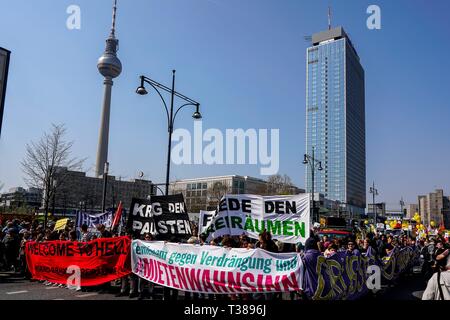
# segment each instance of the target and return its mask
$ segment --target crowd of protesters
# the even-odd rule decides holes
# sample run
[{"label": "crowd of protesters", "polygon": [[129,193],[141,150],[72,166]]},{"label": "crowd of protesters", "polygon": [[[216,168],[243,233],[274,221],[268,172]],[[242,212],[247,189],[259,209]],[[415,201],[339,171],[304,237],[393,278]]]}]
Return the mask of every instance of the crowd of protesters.
[{"label": "crowd of protesters", "polygon": [[[349,237],[329,239],[327,236],[319,237],[316,229],[311,230],[311,234],[304,246],[300,243],[296,245],[284,243],[274,240],[269,232],[264,231],[259,235],[259,239],[251,239],[245,235],[237,236],[225,236],[209,241],[203,236],[197,236],[197,227],[193,224],[193,236],[184,241],[189,244],[219,246],[229,248],[240,248],[251,249],[260,248],[270,252],[296,252],[304,255],[308,250],[316,250],[328,258],[339,252],[358,253],[365,254],[369,252],[382,260],[388,257],[396,247],[401,248],[410,246],[419,250],[422,260],[422,274],[425,280],[435,281],[435,273],[450,270],[448,263],[449,249],[448,240],[439,235],[420,239],[405,235],[397,236],[381,234],[368,233],[363,237],[356,234]],[[101,238],[108,238],[126,235],[132,237],[131,232],[120,232],[108,230],[104,225],[98,225],[94,233],[85,224],[78,231],[73,221],[69,222],[63,230],[53,231],[54,222],[49,223],[48,227],[44,228],[43,223],[37,220],[11,219],[0,221],[0,271],[6,271],[19,273],[26,279],[32,279],[27,269],[25,248],[26,242],[31,241],[43,242],[48,241],[73,241],[86,242]],[[133,274],[131,274],[118,280],[117,284],[120,289],[116,296],[127,296],[140,299],[155,299],[155,285]],[[216,299],[239,300],[265,300],[282,299],[281,294],[271,293],[261,293],[233,295],[193,294],[186,292],[184,295],[185,299]],[[77,289],[85,291],[111,292],[111,283],[99,286]],[[178,291],[163,287],[163,296],[165,300],[178,299]],[[305,299],[303,292],[294,292],[289,295],[291,299]],[[147,241],[159,240],[148,233],[140,239]],[[44,285],[65,287],[65,285],[51,283],[47,281],[41,281]],[[441,276],[437,281],[441,281]]]}]

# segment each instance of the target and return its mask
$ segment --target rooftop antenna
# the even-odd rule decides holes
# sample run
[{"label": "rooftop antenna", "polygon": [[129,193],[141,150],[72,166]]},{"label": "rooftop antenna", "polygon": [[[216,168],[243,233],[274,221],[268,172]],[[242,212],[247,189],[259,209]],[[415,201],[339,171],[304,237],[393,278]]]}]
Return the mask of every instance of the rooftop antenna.
[{"label": "rooftop antenna", "polygon": [[329,6],[328,9],[328,30],[331,30],[331,21],[332,15],[331,10],[331,6]]}]

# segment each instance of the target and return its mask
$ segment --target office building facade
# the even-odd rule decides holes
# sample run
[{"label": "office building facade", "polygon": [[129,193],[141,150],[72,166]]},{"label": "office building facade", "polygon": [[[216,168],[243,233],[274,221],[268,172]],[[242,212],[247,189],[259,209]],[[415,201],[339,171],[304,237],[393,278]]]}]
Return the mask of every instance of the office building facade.
[{"label": "office building facade", "polygon": [[42,189],[35,188],[31,188],[27,189],[20,187],[14,187],[16,188],[11,188],[0,196],[0,205],[4,210],[9,209],[13,209],[11,210],[22,208],[26,209],[31,212],[35,211],[41,206],[42,200]]},{"label": "office building facade", "polygon": [[0,137],[1,137],[3,118],[5,102],[6,93],[8,76],[10,59],[11,52],[8,50],[1,47],[0,48]]},{"label": "office building facade", "polygon": [[[322,162],[323,171],[315,171],[315,192],[323,193],[326,198],[337,201],[346,205],[347,209],[355,215],[364,214],[366,205],[366,167],[365,144],[365,75],[358,55],[349,38],[341,26],[312,36],[312,46],[307,49],[306,130],[306,151],[310,155],[314,154],[316,159]],[[309,164],[306,168],[306,189],[310,193],[312,182],[311,168]]]}]

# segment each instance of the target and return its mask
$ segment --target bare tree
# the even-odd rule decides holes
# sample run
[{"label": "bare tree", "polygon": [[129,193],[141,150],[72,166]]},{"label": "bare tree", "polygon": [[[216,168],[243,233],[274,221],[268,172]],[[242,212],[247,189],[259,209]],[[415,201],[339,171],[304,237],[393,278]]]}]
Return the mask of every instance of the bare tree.
[{"label": "bare tree", "polygon": [[212,186],[207,189],[207,198],[209,199],[209,203],[208,206],[211,207],[215,206],[219,203],[222,198],[222,197],[231,192],[231,188],[227,185],[222,182],[215,182]]},{"label": "bare tree", "polygon": [[[44,133],[43,137],[38,141],[27,144],[26,149],[26,154],[21,163],[23,172],[26,175],[24,179],[28,186],[43,189],[43,198],[45,213],[45,225],[47,221],[47,215],[49,208],[49,203],[59,187],[63,184],[66,176],[65,172],[68,170],[81,170],[85,159],[78,159],[71,156],[71,149],[74,142],[65,140],[66,129],[63,124],[58,125],[52,124],[51,133]],[[62,170],[58,171],[59,168],[67,168],[67,170]],[[58,179],[55,179],[57,174]]]},{"label": "bare tree", "polygon": [[273,175],[269,177],[267,181],[268,185],[267,187],[268,191],[269,194],[274,195],[289,195],[295,193],[295,186],[294,186],[290,177],[286,175],[280,176],[282,175],[276,174],[278,175]]}]

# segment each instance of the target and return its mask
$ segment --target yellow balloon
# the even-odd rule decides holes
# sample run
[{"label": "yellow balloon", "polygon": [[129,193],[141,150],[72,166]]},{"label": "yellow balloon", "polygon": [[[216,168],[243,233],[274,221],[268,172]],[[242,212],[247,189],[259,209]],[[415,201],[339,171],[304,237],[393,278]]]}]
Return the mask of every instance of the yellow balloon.
[{"label": "yellow balloon", "polygon": [[364,224],[368,225],[366,224],[369,224],[369,222],[370,221],[366,220],[365,219]]},{"label": "yellow balloon", "polygon": [[435,227],[435,225],[436,225],[434,221],[431,221],[430,223],[431,227]]}]

